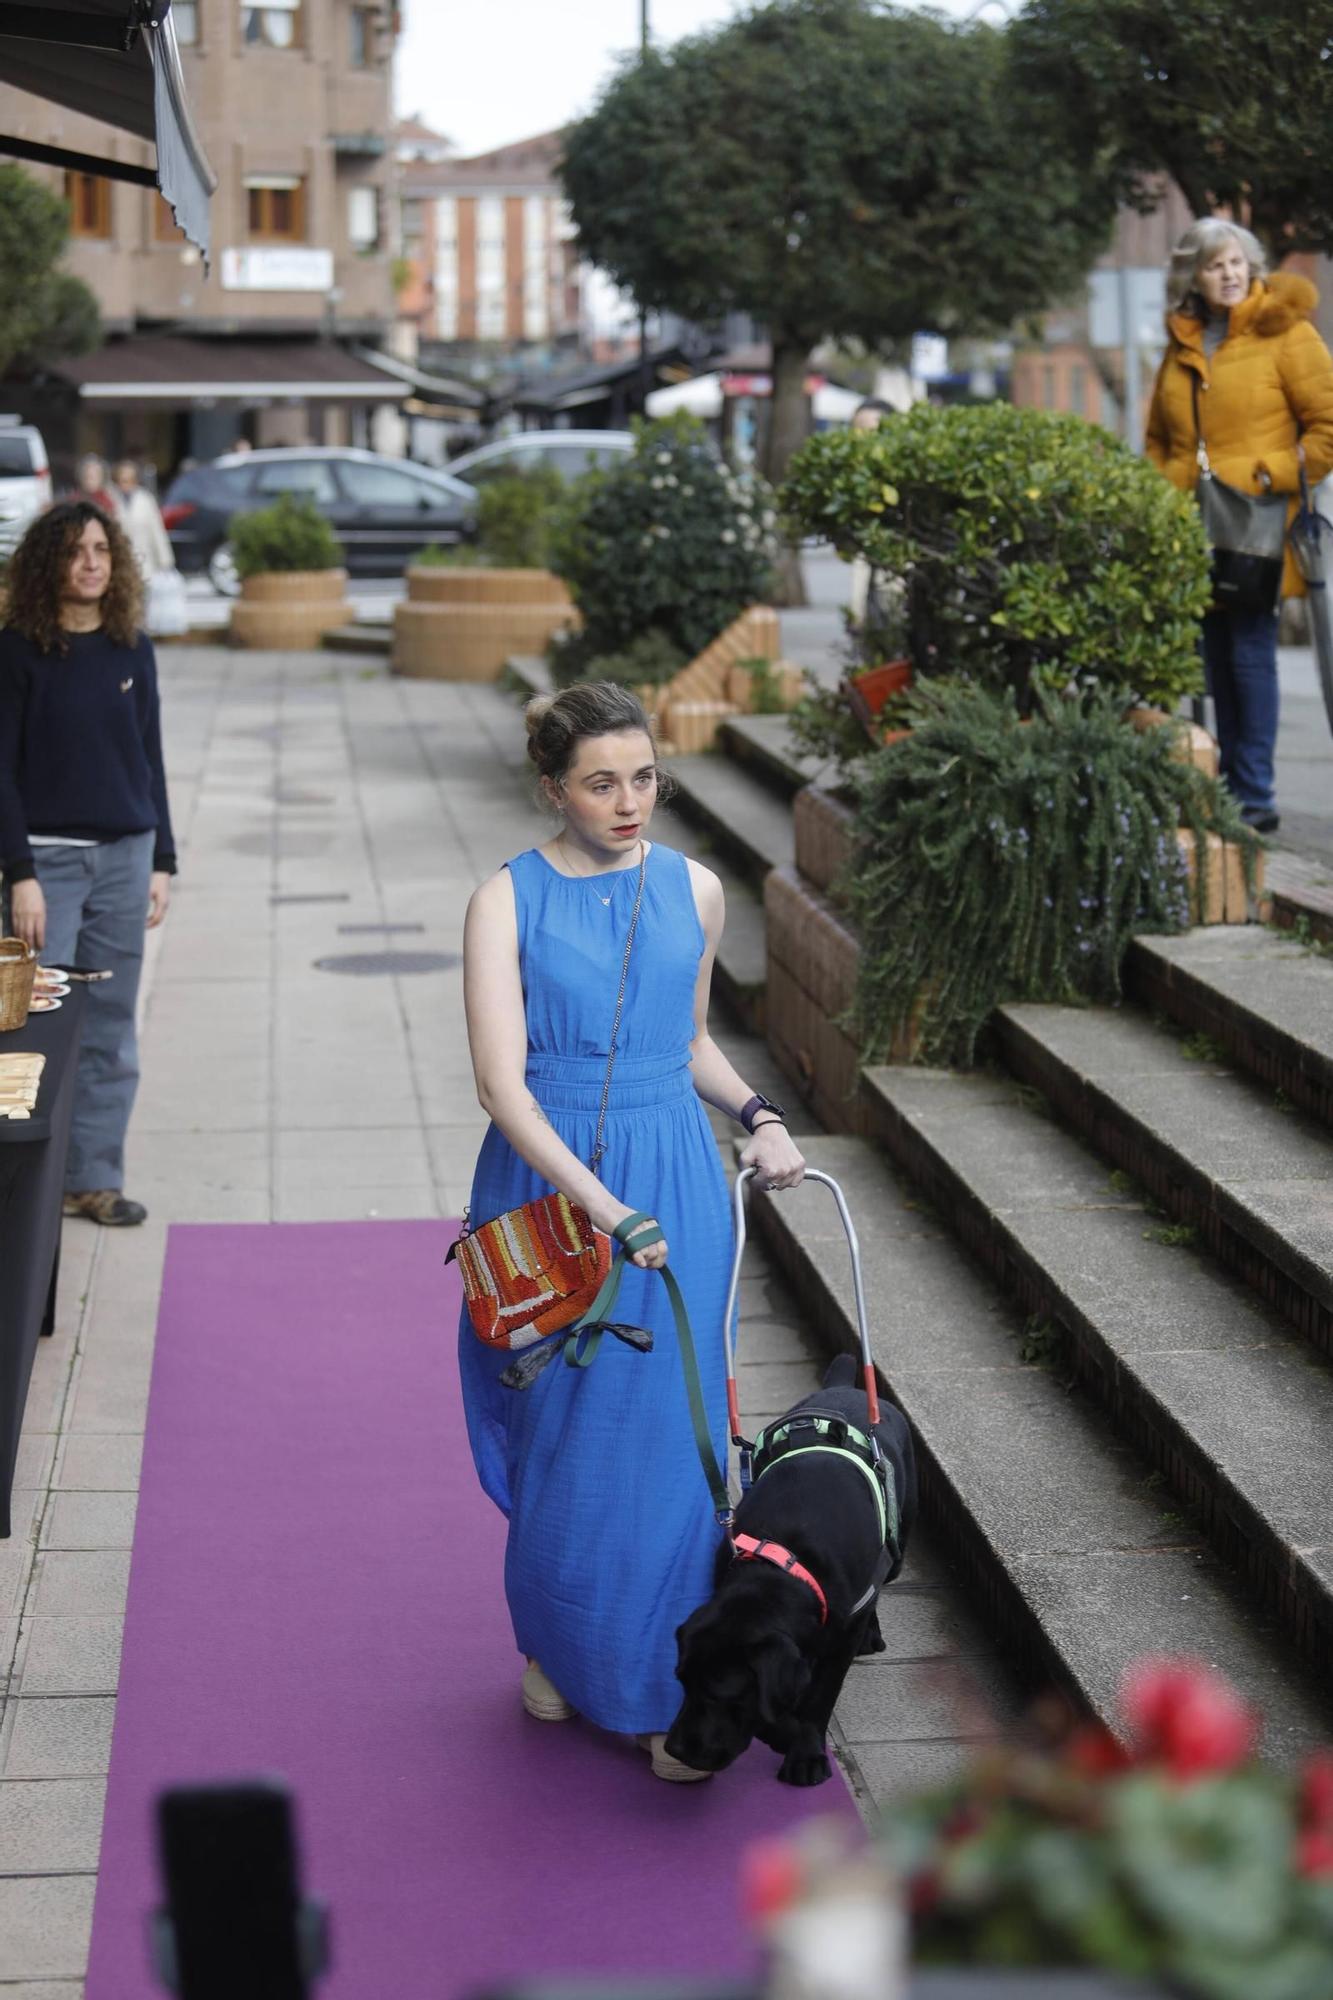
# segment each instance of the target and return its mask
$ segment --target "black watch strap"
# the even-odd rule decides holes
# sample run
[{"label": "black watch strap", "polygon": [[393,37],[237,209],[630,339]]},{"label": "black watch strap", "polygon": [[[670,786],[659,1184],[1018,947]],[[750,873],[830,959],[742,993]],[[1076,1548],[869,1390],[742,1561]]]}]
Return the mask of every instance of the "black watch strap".
[{"label": "black watch strap", "polygon": [[759,1093],[754,1093],[742,1108],[739,1114],[739,1121],[747,1132],[753,1134],[756,1118],[760,1112],[766,1112],[772,1115],[766,1122],[786,1122],[786,1112],[781,1105]]}]

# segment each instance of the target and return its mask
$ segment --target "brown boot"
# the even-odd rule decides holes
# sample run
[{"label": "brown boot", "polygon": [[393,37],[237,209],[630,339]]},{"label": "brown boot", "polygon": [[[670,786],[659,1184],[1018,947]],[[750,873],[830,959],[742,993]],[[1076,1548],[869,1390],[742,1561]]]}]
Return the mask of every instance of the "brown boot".
[{"label": "brown boot", "polygon": [[144,1206],[125,1197],[119,1189],[102,1189],[65,1193],[62,1212],[67,1216],[78,1216],[108,1227],[126,1227],[139,1225],[146,1219],[147,1211]]}]

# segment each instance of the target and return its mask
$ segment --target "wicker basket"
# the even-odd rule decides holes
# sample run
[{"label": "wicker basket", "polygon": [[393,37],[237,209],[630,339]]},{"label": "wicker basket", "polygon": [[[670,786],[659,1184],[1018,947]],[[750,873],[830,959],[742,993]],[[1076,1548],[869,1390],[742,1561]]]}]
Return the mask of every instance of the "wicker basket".
[{"label": "wicker basket", "polygon": [[0,938],[0,1033],[21,1028],[27,1021],[32,996],[37,959],[33,948],[19,938]]}]

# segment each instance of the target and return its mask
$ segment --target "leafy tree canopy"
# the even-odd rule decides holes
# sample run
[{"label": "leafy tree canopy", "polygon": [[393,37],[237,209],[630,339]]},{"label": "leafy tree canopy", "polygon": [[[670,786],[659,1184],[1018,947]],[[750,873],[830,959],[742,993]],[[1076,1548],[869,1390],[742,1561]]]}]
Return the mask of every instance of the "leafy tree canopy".
[{"label": "leafy tree canopy", "polygon": [[4,281],[0,289],[0,375],[18,362],[41,357],[44,361],[91,350],[101,337],[100,319],[93,293],[79,280],[54,268],[70,233],[65,203],[14,164],[0,167],[0,270]]},{"label": "leafy tree canopy", "polygon": [[853,337],[875,344],[925,328],[965,334],[1001,330],[1078,282],[1106,238],[1111,208],[1089,209],[1087,181],[1012,89],[1003,35],[992,28],[887,8],[872,0],[778,0],[721,27],[626,63],[590,115],[567,133],[563,174],[583,248],[645,306],[706,320],[734,307],[751,313],[806,352],[823,336]]},{"label": "leafy tree canopy", "polygon": [[1226,207],[1250,224],[1275,254],[1295,249],[1333,251],[1333,183],[1327,162],[1333,123],[1333,10],[1326,0],[1272,0],[1246,8],[1230,0],[1191,0],[1189,5],[1167,6],[1160,0],[1030,0],[1009,31],[1015,70],[1025,90],[1048,98],[1059,144],[1073,151],[1083,169],[1116,195],[1146,209],[1155,205],[1156,191],[1145,178],[1165,172],[1181,187],[1196,215]]}]

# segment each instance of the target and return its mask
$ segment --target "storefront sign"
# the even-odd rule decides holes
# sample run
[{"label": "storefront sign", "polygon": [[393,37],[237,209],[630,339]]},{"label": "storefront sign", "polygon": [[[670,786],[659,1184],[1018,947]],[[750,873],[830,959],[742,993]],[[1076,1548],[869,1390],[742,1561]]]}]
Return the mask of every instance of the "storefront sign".
[{"label": "storefront sign", "polygon": [[295,245],[267,245],[223,249],[220,258],[221,283],[225,290],[326,292],[334,282],[334,260],[331,250]]}]

